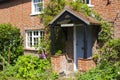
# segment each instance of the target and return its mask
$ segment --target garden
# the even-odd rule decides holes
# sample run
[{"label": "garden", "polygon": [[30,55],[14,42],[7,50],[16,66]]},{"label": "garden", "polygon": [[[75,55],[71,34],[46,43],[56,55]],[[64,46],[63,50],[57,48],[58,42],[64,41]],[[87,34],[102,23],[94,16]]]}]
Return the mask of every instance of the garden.
[{"label": "garden", "polygon": [[[20,34],[20,30],[14,26],[10,24],[0,24],[0,80],[58,80],[60,76],[53,71],[52,70],[50,60],[50,39],[49,41],[50,34],[49,30],[47,26],[45,27],[46,33],[45,40],[46,43],[43,42],[40,46],[43,46],[39,48],[40,52],[44,47],[44,49],[48,54],[49,52],[48,56],[44,57],[37,57],[28,55],[28,56],[23,55],[23,39],[21,35]],[[96,67],[86,72],[79,72],[74,75],[75,80],[119,80],[120,78],[120,39],[114,39],[113,36],[113,28],[110,23],[107,22],[101,19],[99,15],[87,7],[88,6],[84,4],[77,0],[73,2],[70,2],[69,4],[73,10],[80,11],[86,15],[90,16],[100,21],[101,25],[101,30],[99,34],[98,41],[98,52],[96,53],[94,53],[93,58],[96,63]],[[46,25],[64,8],[66,4],[65,0],[51,0],[51,1],[47,6],[44,11],[46,13],[39,15],[40,18],[44,20],[44,24]],[[70,79],[64,79],[67,80],[72,80],[72,78],[68,78]],[[56,54],[57,52],[59,50],[56,50]],[[94,17],[93,15],[94,13]]]},{"label": "garden", "polygon": [[0,80],[19,80],[17,79],[24,80],[28,79],[31,80],[53,80],[58,78],[58,75],[54,72],[52,71],[50,66],[50,62],[49,58],[45,57],[42,54],[41,57],[37,57],[28,55],[28,56],[23,55],[23,40],[20,34],[20,30],[10,24],[0,24],[0,51],[1,49],[0,56]]}]

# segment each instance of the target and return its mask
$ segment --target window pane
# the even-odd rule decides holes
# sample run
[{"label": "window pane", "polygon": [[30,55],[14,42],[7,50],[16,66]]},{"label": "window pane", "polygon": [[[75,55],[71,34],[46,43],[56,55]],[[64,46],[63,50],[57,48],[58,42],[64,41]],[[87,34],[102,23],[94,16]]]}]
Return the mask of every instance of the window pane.
[{"label": "window pane", "polygon": [[38,5],[36,4],[34,4],[35,10],[35,12],[39,11],[37,9]]},{"label": "window pane", "polygon": [[34,36],[38,36],[38,31],[34,31]]},{"label": "window pane", "polygon": [[34,38],[34,46],[37,47],[38,47],[38,38]]},{"label": "window pane", "polygon": [[32,36],[32,32],[27,32],[28,37],[29,36]]},{"label": "window pane", "polygon": [[79,0],[82,2],[86,4],[89,4],[89,0]]},{"label": "window pane", "polygon": [[39,0],[34,0],[34,3],[37,3],[38,1]]},{"label": "window pane", "polygon": [[27,39],[26,43],[27,41],[27,46],[32,48],[33,47],[38,47],[38,45],[40,41],[40,39],[42,39],[44,35],[44,31],[39,31],[35,30],[37,31],[31,31],[27,32],[27,34],[26,41]]},{"label": "window pane", "polygon": [[32,47],[32,42],[30,42],[30,46],[28,47]]},{"label": "window pane", "polygon": [[86,4],[89,4],[89,0],[86,0]]},{"label": "window pane", "polygon": [[34,38],[34,43],[38,43],[38,38]]},{"label": "window pane", "polygon": [[41,11],[43,10],[43,6],[39,6],[38,10],[39,8],[39,11]]},{"label": "window pane", "polygon": [[34,0],[34,4],[33,2],[34,6],[34,12],[38,12],[43,10],[43,0]]},{"label": "window pane", "polygon": [[41,2],[38,0],[37,0],[37,2]]}]

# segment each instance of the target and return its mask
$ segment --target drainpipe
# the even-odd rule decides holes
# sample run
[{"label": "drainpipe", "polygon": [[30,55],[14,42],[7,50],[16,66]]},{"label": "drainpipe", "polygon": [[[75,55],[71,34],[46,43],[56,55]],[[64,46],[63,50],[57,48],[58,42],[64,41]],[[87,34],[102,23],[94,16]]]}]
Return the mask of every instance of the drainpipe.
[{"label": "drainpipe", "polygon": [[88,58],[87,57],[87,25],[84,25],[84,59]]}]

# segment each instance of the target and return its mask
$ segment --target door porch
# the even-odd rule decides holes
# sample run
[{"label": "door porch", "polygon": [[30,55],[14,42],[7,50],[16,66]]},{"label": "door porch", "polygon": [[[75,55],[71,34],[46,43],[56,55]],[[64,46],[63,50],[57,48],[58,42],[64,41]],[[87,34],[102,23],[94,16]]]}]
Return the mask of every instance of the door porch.
[{"label": "door porch", "polygon": [[[54,69],[56,65],[58,65],[60,70],[56,71],[59,72],[65,71],[63,72],[72,71],[77,71],[78,69],[82,69],[83,64],[82,63],[88,64],[89,61],[86,61],[87,60],[89,60],[93,63],[90,59],[87,59],[92,57],[93,50],[92,50],[96,41],[98,35],[97,34],[99,30],[99,26],[98,28],[99,24],[100,26],[99,22],[88,16],[85,16],[81,13],[76,12],[71,9],[64,9],[57,17],[50,22],[49,27],[50,25],[51,35],[51,52],[52,58],[51,58],[54,65],[51,66],[53,67]],[[62,57],[57,57],[55,60],[55,56],[56,50],[62,50],[63,54]],[[64,44],[61,44],[65,47],[63,48],[56,48],[56,46],[59,46],[58,44],[56,45],[56,38],[58,41],[60,43],[59,41],[63,41]],[[60,29],[61,34],[60,34],[59,35],[55,32],[59,32]],[[61,35],[61,37],[59,37],[61,39],[58,39],[58,36],[59,36]],[[85,61],[81,61],[83,58]],[[80,68],[78,67],[82,67],[81,68]],[[53,59],[54,57],[54,61]],[[82,65],[80,66],[78,65]],[[92,65],[91,67],[93,67]]]}]

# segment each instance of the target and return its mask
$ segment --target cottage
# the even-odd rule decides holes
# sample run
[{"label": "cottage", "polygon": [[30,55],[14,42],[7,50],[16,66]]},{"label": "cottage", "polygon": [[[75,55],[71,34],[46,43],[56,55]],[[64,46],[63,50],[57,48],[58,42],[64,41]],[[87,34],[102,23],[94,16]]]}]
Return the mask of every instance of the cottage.
[{"label": "cottage", "polygon": [[[97,39],[98,33],[100,29],[99,25],[100,25],[99,21],[96,20],[88,16],[86,16],[82,13],[75,11],[68,7],[64,7],[66,8],[57,16],[50,22],[49,26],[51,30],[52,40],[51,38],[52,44],[52,48],[51,52],[53,56],[55,54],[54,49],[55,44],[54,43],[54,37],[55,31],[53,31],[57,28],[61,28],[63,31],[63,35],[64,33],[62,40],[64,40],[66,45],[65,46],[64,51],[65,55],[60,58],[55,58],[53,57],[51,58],[52,66],[56,72],[60,72],[65,71],[65,72],[70,71],[74,71],[78,70],[85,71],[95,66],[95,64],[91,58],[94,51],[95,48],[96,50]],[[42,38],[43,37],[45,32],[44,29],[43,21],[38,18],[37,15],[40,14],[44,14],[42,11],[47,3],[50,1],[48,0],[0,0],[0,23],[10,23],[20,28],[21,34],[23,36],[24,42],[24,53],[35,53],[36,51],[35,46],[37,46],[38,42],[38,38]],[[120,38],[120,0],[80,0],[83,2],[87,4],[90,8],[94,10],[105,20],[109,22],[113,25],[114,29],[114,38]],[[71,0],[66,0],[69,1]],[[43,5],[38,5],[41,4]]]}]

